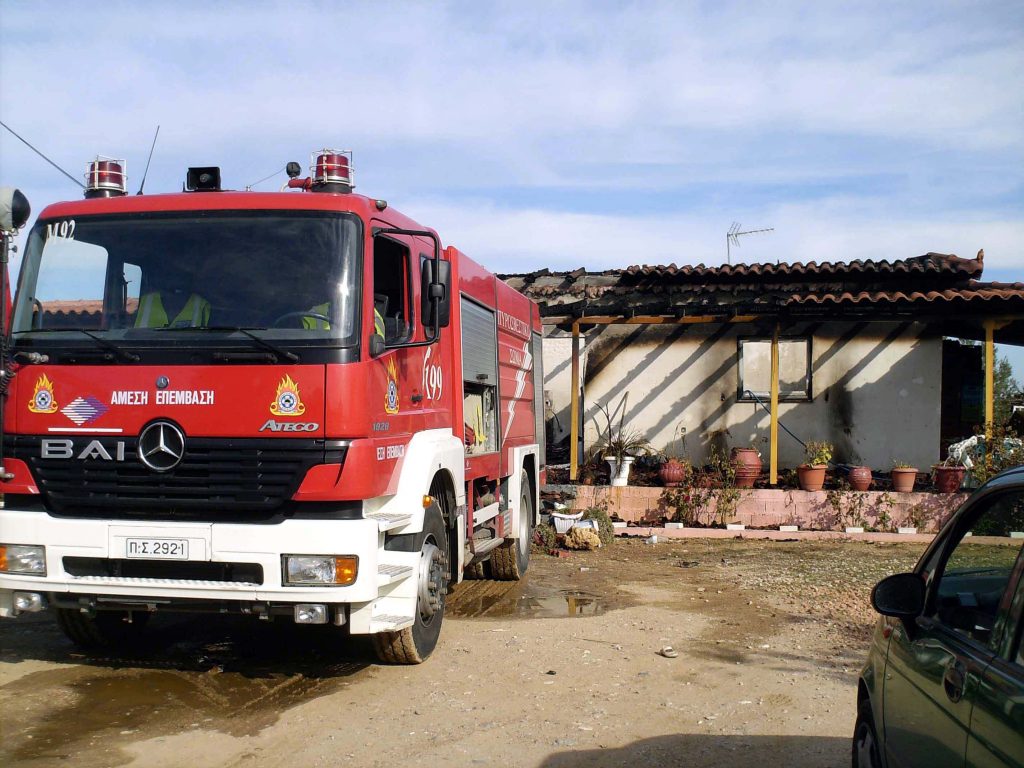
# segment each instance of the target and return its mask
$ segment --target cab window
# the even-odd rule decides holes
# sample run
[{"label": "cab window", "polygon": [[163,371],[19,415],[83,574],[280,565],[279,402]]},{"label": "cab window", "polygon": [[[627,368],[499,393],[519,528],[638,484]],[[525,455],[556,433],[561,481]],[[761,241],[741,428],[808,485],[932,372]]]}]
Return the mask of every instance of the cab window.
[{"label": "cab window", "polygon": [[1010,536],[1012,531],[1020,530],[1020,524],[1024,517],[1024,492],[1013,492],[994,498],[974,519],[949,552],[944,564],[934,575],[936,579],[932,617],[947,627],[993,649],[1001,640],[994,635],[999,610],[1011,580],[1015,564],[1022,551],[1021,541]]},{"label": "cab window", "polygon": [[376,236],[374,240],[373,284],[374,315],[376,323],[382,323],[386,344],[400,343],[410,339],[412,334],[411,310],[412,304],[411,294],[410,253],[409,248],[388,236]]}]

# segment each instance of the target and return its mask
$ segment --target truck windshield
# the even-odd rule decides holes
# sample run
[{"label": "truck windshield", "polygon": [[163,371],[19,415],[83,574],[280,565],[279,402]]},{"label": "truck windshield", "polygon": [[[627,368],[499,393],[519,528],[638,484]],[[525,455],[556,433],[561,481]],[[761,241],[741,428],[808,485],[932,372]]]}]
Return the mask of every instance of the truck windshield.
[{"label": "truck windshield", "polygon": [[358,273],[361,231],[358,218],[347,214],[312,212],[248,211],[235,212],[91,216],[39,221],[30,233],[22,265],[12,327],[14,335],[42,332],[51,338],[86,330],[123,345],[157,343],[167,339],[176,344],[193,329],[206,341],[241,327],[276,344],[351,346],[357,338]]}]

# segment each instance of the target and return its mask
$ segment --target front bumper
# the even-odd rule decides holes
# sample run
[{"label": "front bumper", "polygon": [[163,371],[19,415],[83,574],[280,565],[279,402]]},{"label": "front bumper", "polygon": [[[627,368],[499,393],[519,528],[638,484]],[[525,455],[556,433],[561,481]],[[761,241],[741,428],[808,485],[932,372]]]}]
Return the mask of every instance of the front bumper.
[{"label": "front bumper", "polygon": [[[0,508],[0,541],[9,544],[33,544],[46,546],[46,576],[0,574],[0,616],[16,615],[12,603],[15,590],[49,594],[56,600],[90,595],[101,599],[119,597],[173,602],[200,601],[216,602],[353,604],[373,601],[378,595],[378,556],[383,544],[378,525],[374,520],[286,520],[275,524],[191,523],[56,518],[43,512]],[[126,561],[126,540],[132,537],[182,539],[189,541],[189,561],[159,561],[164,578],[106,575],[84,575],[74,562]],[[360,559],[356,581],[348,586],[287,586],[282,583],[282,558],[284,554],[355,555]],[[256,564],[262,569],[262,582],[190,578],[185,567],[181,578],[174,578],[177,563],[236,563],[243,572],[252,573]]]}]

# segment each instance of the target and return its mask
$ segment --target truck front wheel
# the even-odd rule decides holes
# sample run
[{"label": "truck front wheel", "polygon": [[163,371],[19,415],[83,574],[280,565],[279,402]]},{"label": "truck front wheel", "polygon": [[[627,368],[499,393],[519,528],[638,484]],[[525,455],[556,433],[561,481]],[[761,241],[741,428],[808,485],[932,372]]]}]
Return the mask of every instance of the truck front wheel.
[{"label": "truck front wheel", "polygon": [[101,611],[91,616],[77,609],[56,608],[56,618],[59,626],[66,636],[75,644],[83,649],[118,648],[129,648],[139,640],[150,617],[149,612],[132,612],[130,616],[126,611]]},{"label": "truck front wheel", "polygon": [[449,568],[447,561],[448,545],[446,531],[437,503],[435,501],[425,512],[424,529],[417,537],[420,555],[416,573],[417,585],[416,617],[412,626],[396,632],[385,632],[372,635],[376,653],[381,662],[396,664],[417,664],[423,662],[435,648],[440,634],[445,606]]}]

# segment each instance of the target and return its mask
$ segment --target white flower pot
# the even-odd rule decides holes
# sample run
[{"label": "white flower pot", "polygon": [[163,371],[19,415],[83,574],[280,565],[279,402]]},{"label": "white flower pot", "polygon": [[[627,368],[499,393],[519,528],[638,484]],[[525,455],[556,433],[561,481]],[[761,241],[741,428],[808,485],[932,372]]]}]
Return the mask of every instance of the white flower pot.
[{"label": "white flower pot", "polygon": [[612,470],[612,474],[611,485],[617,487],[628,486],[628,479],[631,465],[636,457],[628,456],[624,456],[619,464],[614,458],[606,458]]}]

